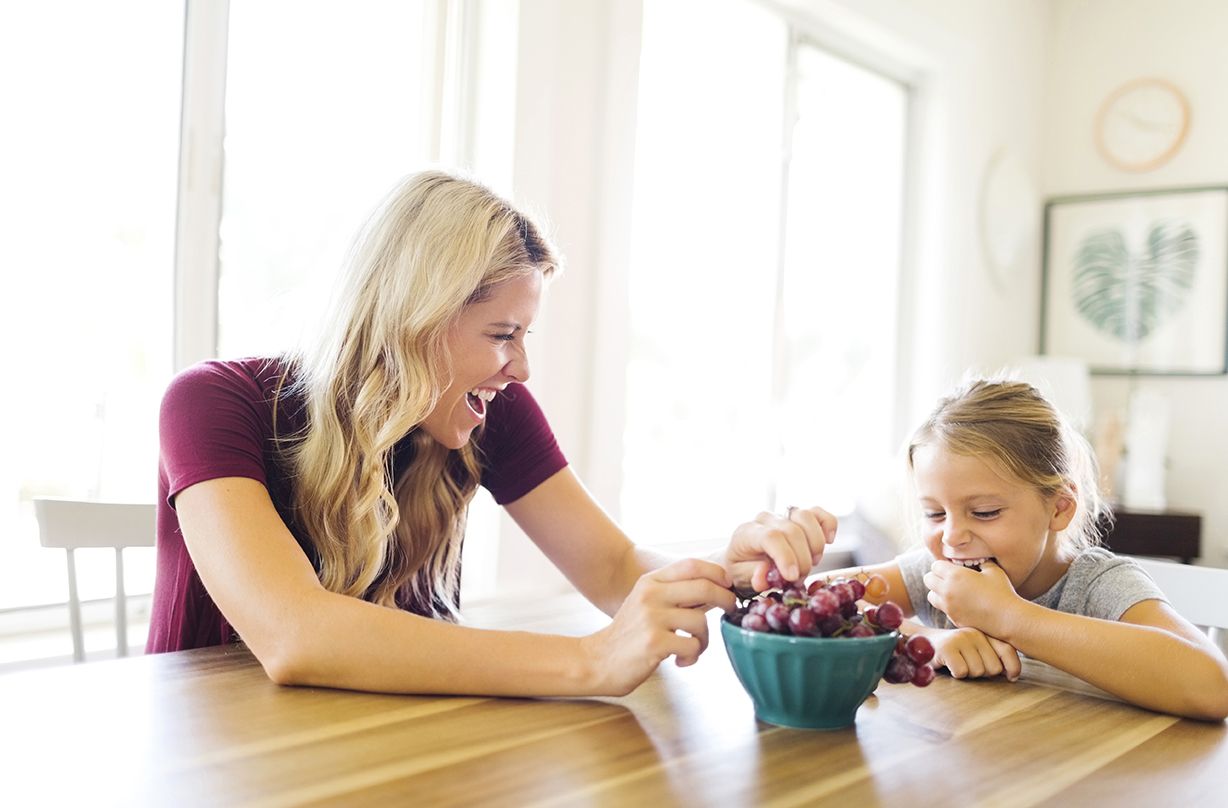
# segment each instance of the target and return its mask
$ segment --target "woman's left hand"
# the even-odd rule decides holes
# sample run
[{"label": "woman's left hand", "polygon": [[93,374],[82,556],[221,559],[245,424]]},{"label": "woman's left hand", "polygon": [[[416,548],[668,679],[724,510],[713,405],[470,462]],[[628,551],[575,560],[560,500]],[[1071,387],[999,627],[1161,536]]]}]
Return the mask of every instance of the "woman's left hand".
[{"label": "woman's left hand", "polygon": [[936,560],[922,579],[929,590],[927,599],[933,606],[946,614],[955,625],[962,627],[974,627],[991,636],[1001,636],[1001,625],[1011,607],[1020,600],[1005,572],[995,562],[986,562],[979,571],[943,560]]},{"label": "woman's left hand", "polygon": [[825,546],[835,539],[838,520],[820,507],[800,508],[791,507],[785,515],[764,512],[735,530],[727,547],[718,559],[728,572],[735,588],[740,590],[751,589],[757,592],[768,589],[767,576],[770,567],[775,566],[786,580],[801,581],[822,557]]}]

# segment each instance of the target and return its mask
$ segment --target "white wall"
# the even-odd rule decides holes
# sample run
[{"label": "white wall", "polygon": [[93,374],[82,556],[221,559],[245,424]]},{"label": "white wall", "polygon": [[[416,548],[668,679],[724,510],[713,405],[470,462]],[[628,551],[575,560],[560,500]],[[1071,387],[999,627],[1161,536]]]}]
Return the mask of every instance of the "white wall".
[{"label": "white wall", "polygon": [[[1201,185],[1228,185],[1228,61],[1222,54],[1228,39],[1228,3],[1216,0],[1057,0],[1052,3],[1049,67],[1046,88],[1043,189],[1047,196],[1093,192]],[[1152,377],[1134,381],[1138,388],[1158,391],[1168,397],[1173,410],[1167,485],[1168,507],[1202,512],[1205,562],[1224,567],[1228,557],[1228,430],[1224,426],[1228,403],[1228,377],[1169,379]],[[1191,104],[1191,123],[1185,144],[1170,162],[1149,173],[1131,174],[1115,170],[1097,154],[1092,135],[1093,118],[1106,95],[1120,84],[1142,75],[1167,78],[1181,88]],[[1113,410],[1124,412],[1132,382],[1121,377],[1097,377],[1093,382],[1093,395],[1099,417]]]}]

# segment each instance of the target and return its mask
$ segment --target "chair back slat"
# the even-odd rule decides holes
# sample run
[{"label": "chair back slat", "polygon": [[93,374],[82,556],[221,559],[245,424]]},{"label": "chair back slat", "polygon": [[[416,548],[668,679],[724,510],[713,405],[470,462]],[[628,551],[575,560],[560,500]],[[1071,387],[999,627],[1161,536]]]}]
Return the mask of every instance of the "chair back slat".
[{"label": "chair back slat", "polygon": [[151,546],[155,544],[155,505],[147,503],[113,503],[51,498],[36,498],[34,502],[42,546],[65,548]]},{"label": "chair back slat", "polygon": [[114,548],[116,581],[115,611],[116,655],[127,655],[127,636],[126,593],[124,585],[123,548],[155,546],[156,505],[146,503],[119,503],[50,498],[35,498],[34,503],[42,547],[62,548],[66,551],[69,592],[69,610],[74,662],[81,662],[85,659],[80,597],[77,586],[74,550],[82,548]]}]

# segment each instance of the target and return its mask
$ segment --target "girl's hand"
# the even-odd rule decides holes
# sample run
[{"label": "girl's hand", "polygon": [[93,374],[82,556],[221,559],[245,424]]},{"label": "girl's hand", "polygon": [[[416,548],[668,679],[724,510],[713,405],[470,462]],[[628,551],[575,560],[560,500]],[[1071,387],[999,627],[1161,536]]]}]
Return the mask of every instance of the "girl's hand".
[{"label": "girl's hand", "polygon": [[708,645],[707,610],[718,607],[728,612],[737,607],[725,570],[713,562],[690,558],[679,560],[641,576],[616,613],[610,625],[580,641],[594,680],[594,693],[602,695],[627,695],[652,674],[663,660],[672,655],[681,668],[693,664]]},{"label": "girl's hand", "polygon": [[974,628],[958,628],[950,630],[940,630],[925,632],[935,648],[934,667],[945,666],[955,679],[990,677],[1005,674],[1009,681],[1017,680],[1021,672],[1021,662],[1015,648]]},{"label": "girl's hand", "polygon": [[936,560],[922,579],[928,589],[927,599],[933,606],[946,614],[956,626],[977,628],[989,635],[1003,635],[1003,627],[1010,610],[1022,603],[1005,572],[995,563],[987,561],[979,572],[944,560]]},{"label": "girl's hand", "polygon": [[821,508],[813,507],[804,509],[791,507],[785,515],[762,512],[752,521],[743,524],[734,531],[729,544],[718,560],[728,572],[735,587],[740,590],[752,589],[757,593],[768,588],[767,574],[773,564],[787,581],[801,581],[822,557],[825,546],[834,540],[837,528],[837,519]]}]

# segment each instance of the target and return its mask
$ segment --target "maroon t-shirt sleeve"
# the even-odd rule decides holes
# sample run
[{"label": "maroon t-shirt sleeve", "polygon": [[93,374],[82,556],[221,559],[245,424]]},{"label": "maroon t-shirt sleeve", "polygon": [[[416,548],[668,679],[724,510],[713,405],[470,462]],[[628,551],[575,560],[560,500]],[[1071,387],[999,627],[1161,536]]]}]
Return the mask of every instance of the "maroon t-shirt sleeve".
[{"label": "maroon t-shirt sleeve", "polygon": [[567,462],[538,403],[523,385],[513,384],[491,401],[486,426],[479,440],[483,466],[481,484],[489,490],[497,504],[504,505],[519,499],[566,466]]},{"label": "maroon t-shirt sleeve", "polygon": [[166,477],[168,504],[185,488],[205,480],[234,476],[251,478],[268,485],[262,449],[271,429],[269,403],[264,401],[264,392],[239,365],[207,361],[187,369],[173,380],[164,396],[160,414],[160,457]]}]

